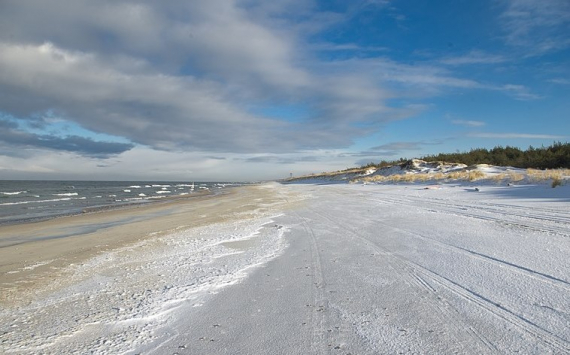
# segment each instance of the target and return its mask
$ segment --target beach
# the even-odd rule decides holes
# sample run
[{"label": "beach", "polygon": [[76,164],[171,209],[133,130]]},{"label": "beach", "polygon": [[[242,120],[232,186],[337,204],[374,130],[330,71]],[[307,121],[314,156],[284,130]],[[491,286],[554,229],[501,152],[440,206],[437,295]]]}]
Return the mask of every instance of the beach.
[{"label": "beach", "polygon": [[0,306],[0,352],[19,354],[111,353],[120,354],[302,354],[455,353],[478,354],[509,353],[561,354],[570,352],[569,310],[570,306],[570,221],[568,185],[554,190],[547,186],[474,186],[466,184],[427,185],[299,184],[285,185],[269,183],[230,189],[228,193],[58,218],[41,222],[0,227]]}]

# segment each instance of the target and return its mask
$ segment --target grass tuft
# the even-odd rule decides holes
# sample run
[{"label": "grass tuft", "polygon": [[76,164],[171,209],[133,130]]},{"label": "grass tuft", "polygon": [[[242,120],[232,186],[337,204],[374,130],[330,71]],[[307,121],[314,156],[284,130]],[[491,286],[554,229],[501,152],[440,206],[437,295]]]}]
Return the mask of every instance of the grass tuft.
[{"label": "grass tuft", "polygon": [[475,171],[470,171],[468,174],[468,179],[469,181],[473,181],[481,179],[486,177],[486,175],[484,172],[477,170],[473,170]]},{"label": "grass tuft", "polygon": [[563,182],[564,181],[560,178],[553,178],[552,182],[551,184],[552,188],[556,188],[558,186],[562,186]]}]

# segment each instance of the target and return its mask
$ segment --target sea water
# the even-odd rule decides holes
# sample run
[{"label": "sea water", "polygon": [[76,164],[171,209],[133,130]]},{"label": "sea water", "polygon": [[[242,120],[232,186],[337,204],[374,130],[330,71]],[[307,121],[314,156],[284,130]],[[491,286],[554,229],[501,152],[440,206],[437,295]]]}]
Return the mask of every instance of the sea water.
[{"label": "sea water", "polygon": [[0,224],[8,224],[53,218],[59,216],[76,214],[101,208],[157,201],[170,197],[190,195],[205,191],[218,192],[224,187],[239,185],[235,183],[213,182],[172,182],[86,181],[14,181],[0,180]]}]

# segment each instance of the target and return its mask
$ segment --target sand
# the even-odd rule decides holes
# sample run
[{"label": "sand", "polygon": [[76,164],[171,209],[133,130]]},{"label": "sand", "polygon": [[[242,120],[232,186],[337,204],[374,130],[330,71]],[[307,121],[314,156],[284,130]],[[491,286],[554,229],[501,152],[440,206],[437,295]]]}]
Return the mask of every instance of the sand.
[{"label": "sand", "polygon": [[[69,266],[78,264],[102,254],[176,231],[237,219],[241,220],[251,218],[262,209],[285,203],[273,190],[257,186],[247,186],[228,189],[226,193],[216,196],[202,196],[176,200],[169,202],[138,206],[122,209],[114,209],[73,216],[63,217],[41,222],[6,226],[0,226],[0,258],[0,305],[5,306],[25,304],[45,294],[68,285],[66,278],[70,271]],[[15,243],[20,244],[2,246]]]}]

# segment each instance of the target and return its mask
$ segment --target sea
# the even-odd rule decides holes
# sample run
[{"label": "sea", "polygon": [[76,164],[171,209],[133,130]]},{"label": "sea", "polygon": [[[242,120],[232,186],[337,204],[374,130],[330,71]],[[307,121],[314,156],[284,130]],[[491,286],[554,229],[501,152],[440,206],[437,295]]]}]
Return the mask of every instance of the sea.
[{"label": "sea", "polygon": [[217,182],[197,182],[107,181],[20,181],[0,180],[0,225],[21,223],[49,219],[61,216],[78,214],[91,211],[135,204],[150,203],[170,198],[181,197],[195,195],[208,191],[215,194],[219,193],[225,188],[244,184],[239,183]]}]

